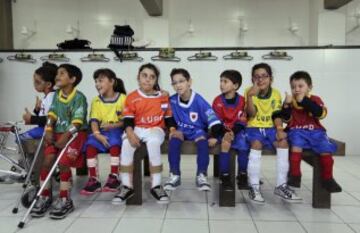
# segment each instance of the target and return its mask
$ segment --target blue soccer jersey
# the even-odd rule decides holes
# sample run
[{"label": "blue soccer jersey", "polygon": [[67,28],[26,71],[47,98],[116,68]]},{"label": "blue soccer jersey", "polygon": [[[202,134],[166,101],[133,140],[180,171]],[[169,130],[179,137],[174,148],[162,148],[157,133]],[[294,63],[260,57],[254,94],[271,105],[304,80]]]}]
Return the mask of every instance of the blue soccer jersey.
[{"label": "blue soccer jersey", "polygon": [[192,92],[189,102],[186,104],[180,101],[180,95],[176,94],[170,97],[170,102],[173,113],[173,116],[177,124],[179,130],[183,132],[184,136],[190,140],[192,140],[199,136],[206,134],[209,128],[216,124],[221,124],[215,113],[208,102],[201,96],[193,91]]}]

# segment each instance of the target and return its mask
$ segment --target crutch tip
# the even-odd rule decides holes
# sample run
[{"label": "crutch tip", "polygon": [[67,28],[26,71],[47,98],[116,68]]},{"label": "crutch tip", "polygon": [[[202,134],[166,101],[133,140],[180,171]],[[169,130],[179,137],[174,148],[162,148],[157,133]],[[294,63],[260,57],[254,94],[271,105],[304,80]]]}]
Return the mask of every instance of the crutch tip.
[{"label": "crutch tip", "polygon": [[18,227],[19,228],[23,228],[25,224],[25,222],[19,222]]},{"label": "crutch tip", "polygon": [[14,214],[18,213],[18,208],[13,208],[12,213]]}]

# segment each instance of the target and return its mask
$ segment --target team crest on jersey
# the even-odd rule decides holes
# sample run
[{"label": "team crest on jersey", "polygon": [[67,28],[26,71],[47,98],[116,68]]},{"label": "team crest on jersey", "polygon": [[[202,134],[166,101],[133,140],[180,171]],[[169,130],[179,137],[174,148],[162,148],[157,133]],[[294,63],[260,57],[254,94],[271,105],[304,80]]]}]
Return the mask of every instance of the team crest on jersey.
[{"label": "team crest on jersey", "polygon": [[198,118],[198,113],[196,112],[190,112],[190,119],[192,122],[196,122]]},{"label": "team crest on jersey", "polygon": [[122,111],[121,113],[121,111],[116,111],[116,115],[119,116],[121,116]]},{"label": "team crest on jersey", "polygon": [[168,103],[163,103],[161,104],[161,108],[164,112],[165,111],[168,109]]}]

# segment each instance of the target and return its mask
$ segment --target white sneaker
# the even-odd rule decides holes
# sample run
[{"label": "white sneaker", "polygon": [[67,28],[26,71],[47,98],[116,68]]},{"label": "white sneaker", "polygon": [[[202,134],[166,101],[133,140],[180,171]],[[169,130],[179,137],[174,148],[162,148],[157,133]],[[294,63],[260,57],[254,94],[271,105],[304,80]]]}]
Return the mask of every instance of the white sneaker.
[{"label": "white sneaker", "polygon": [[265,201],[260,191],[259,185],[251,185],[249,191],[249,196],[250,200],[254,202],[254,203],[258,203],[262,204],[266,202]]},{"label": "white sneaker", "polygon": [[164,190],[168,191],[172,191],[176,190],[177,187],[181,185],[181,177],[179,175],[175,175],[172,173],[170,173],[170,175],[168,179],[165,183],[164,186]]},{"label": "white sneaker", "polygon": [[290,188],[286,183],[275,188],[274,193],[276,195],[280,197],[286,201],[291,202],[301,202],[302,200],[302,198],[296,195],[295,191],[291,189]]},{"label": "white sneaker", "polygon": [[202,173],[200,173],[196,178],[196,186],[197,186],[199,191],[210,191],[211,189],[211,187],[208,181],[207,180],[207,176],[206,176]]}]

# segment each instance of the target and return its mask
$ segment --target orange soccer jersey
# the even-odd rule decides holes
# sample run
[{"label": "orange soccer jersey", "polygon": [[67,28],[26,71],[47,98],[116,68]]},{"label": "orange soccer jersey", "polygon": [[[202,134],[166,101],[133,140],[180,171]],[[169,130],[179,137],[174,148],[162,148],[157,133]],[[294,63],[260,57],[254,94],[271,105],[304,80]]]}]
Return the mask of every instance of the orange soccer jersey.
[{"label": "orange soccer jersey", "polygon": [[123,118],[134,118],[135,126],[145,128],[160,127],[164,128],[165,126],[164,118],[171,117],[172,115],[168,96],[163,96],[159,91],[156,95],[148,96],[143,93],[139,90],[135,90],[128,95],[125,102],[125,107],[123,113]]}]

